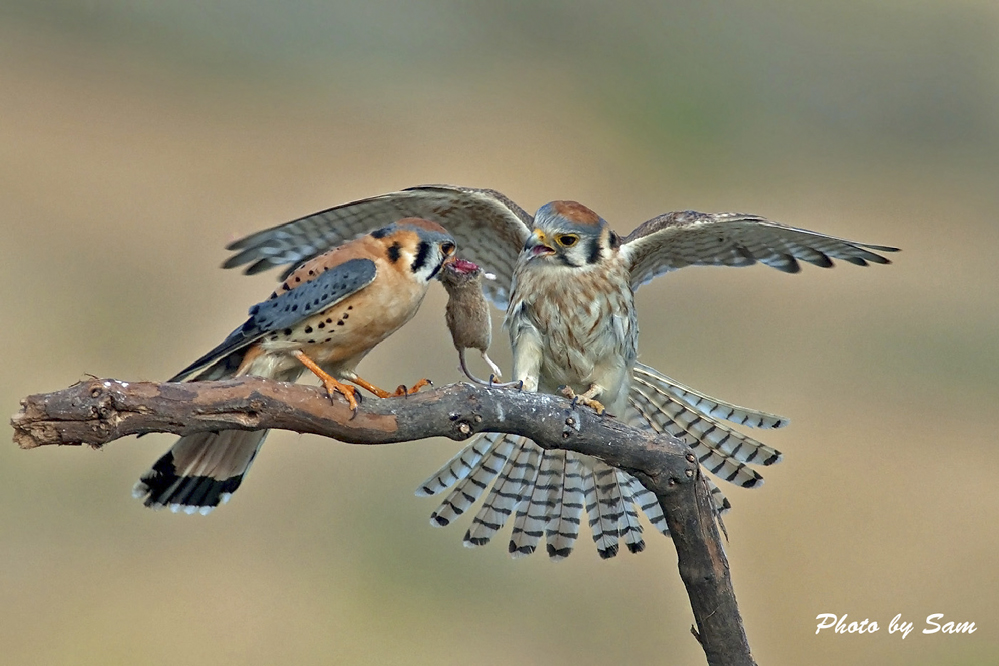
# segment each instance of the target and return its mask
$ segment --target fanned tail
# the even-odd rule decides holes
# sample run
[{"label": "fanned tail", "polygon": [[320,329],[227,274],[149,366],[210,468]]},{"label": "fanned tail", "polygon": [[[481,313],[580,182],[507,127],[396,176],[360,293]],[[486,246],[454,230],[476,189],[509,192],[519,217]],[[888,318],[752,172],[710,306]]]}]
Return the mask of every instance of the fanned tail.
[{"label": "fanned tail", "polygon": [[489,433],[475,439],[419,487],[417,495],[438,494],[448,487],[445,483],[456,484],[431,517],[433,526],[447,526],[468,510],[492,486],[462,540],[468,548],[487,544],[514,517],[509,551],[514,558],[534,553],[542,538],[546,538],[548,555],[554,560],[565,559],[572,551],[578,538],[583,511],[587,512],[598,554],[605,559],[617,555],[621,540],[633,554],[645,548],[638,512],[640,506],[655,527],[667,535],[665,519],[654,495],[632,477],[594,458],[560,450],[545,451],[528,439],[518,436]]},{"label": "fanned tail", "polygon": [[629,401],[642,420],[658,432],[669,434],[685,441],[705,468],[721,478],[743,487],[751,488],[762,484],[763,478],[745,463],[769,465],[781,461],[781,452],[752,438],[737,432],[706,415],[695,411],[652,386],[636,381],[629,392]]},{"label": "fanned tail", "polygon": [[761,411],[742,407],[713,398],[680,383],[662,374],[649,366],[637,363],[632,371],[633,380],[666,394],[705,415],[754,428],[782,428],[790,422],[787,418]]},{"label": "fanned tail", "polygon": [[[664,535],[669,534],[666,518],[656,496],[632,476],[594,458],[560,450],[545,451],[524,437],[491,433],[478,436],[421,485],[416,494],[422,496],[435,495],[454,487],[431,517],[433,525],[448,526],[490,490],[463,538],[469,548],[486,544],[514,517],[509,551],[513,557],[530,555],[545,537],[549,556],[556,561],[570,555],[578,538],[582,515],[585,510],[599,556],[605,559],[616,556],[622,542],[631,553],[641,552],[645,547],[639,511]],[[684,439],[707,470],[731,482],[747,487],[759,486],[763,479],[746,463],[771,464],[780,461],[781,453],[718,422],[719,417],[757,428],[781,428],[788,419],[715,400],[681,385],[646,366],[637,366],[629,395],[630,406],[625,416],[628,423]],[[731,506],[715,483],[705,476],[714,506],[719,515]]]}]

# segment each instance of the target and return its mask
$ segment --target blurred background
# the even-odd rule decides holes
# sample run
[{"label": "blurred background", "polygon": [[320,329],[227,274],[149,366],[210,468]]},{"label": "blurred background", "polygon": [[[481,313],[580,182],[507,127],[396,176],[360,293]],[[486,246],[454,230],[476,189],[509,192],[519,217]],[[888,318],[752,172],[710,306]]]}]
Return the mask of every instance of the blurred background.
[{"label": "blurred background", "polygon": [[[12,414],[23,395],[60,389],[90,374],[130,381],[164,379],[219,342],[274,285],[275,273],[251,278],[219,269],[226,241],[342,202],[418,184],[441,182],[498,189],[531,211],[556,197],[581,200],[623,232],[667,210],[746,211],[842,237],[902,247],[891,267],[814,269],[792,277],[767,268],[691,268],[664,277],[638,291],[642,361],[713,396],[788,416],[790,427],[760,436],[786,453],[761,490],[725,489],[735,506],[726,519],[732,575],[754,653],[761,664],[993,664],[999,662],[999,472],[995,436],[999,420],[999,224],[999,6],[988,0],[867,1],[605,2],[197,2],[10,0],[0,3],[0,349],[5,370],[0,402]],[[367,448],[287,433],[274,433],[234,501],[208,517],[153,513],[129,496],[133,483],[173,442],[166,434],[114,442],[103,450],[0,448],[0,644],[8,664],[543,663],[704,663],[671,542],[652,533],[646,553],[600,562],[586,535],[566,562],[508,559],[505,540],[472,551],[460,545],[467,522],[441,531],[427,524],[436,503],[412,491],[459,447],[446,440]],[[429,374],[438,384],[457,380],[456,357],[443,324],[443,291],[435,286],[416,319],[371,354],[360,369],[374,383],[391,386]],[[883,630],[870,636],[814,634],[820,612],[876,620]],[[921,635],[931,612],[979,627],[973,635]],[[509,363],[508,343],[495,312],[494,357]],[[917,627],[904,641],[886,627],[898,613]]]}]

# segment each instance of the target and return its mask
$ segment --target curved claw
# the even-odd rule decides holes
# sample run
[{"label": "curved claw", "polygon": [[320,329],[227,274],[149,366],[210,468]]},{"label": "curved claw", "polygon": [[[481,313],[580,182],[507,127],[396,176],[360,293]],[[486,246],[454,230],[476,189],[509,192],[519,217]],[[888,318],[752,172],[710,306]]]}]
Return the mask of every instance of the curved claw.
[{"label": "curved claw", "polygon": [[577,394],[569,387],[564,385],[559,388],[559,392],[564,396],[571,399],[573,408],[580,404],[591,408],[599,415],[604,415],[605,409],[602,403],[584,394]]},{"label": "curved claw", "polygon": [[338,382],[334,379],[330,378],[331,381],[323,380],[323,383],[329,397],[333,402],[333,393],[339,393],[344,396],[352,412],[356,413],[361,397],[359,391],[352,386]]},{"label": "curved claw", "polygon": [[432,381],[426,378],[418,380],[409,390],[405,385],[401,385],[388,397],[395,397],[408,396],[417,393],[422,388],[426,386],[433,386]]}]

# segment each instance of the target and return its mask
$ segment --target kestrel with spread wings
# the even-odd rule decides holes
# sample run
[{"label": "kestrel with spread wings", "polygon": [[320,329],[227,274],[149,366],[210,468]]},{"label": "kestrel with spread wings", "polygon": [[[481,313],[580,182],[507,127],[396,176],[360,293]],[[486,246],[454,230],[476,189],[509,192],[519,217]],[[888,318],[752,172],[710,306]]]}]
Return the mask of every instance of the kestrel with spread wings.
[{"label": "kestrel with spread wings", "polygon": [[[761,429],[785,426],[787,419],[716,400],[682,385],[637,362],[638,327],[633,294],[638,287],[657,276],[689,265],[748,266],[759,262],[787,273],[800,272],[802,261],[828,269],[836,258],[859,266],[891,263],[878,252],[895,252],[896,248],[855,242],[779,224],[753,214],[673,212],[648,220],[624,238],[613,231],[604,219],[578,202],[554,200],[532,215],[501,194],[491,190],[440,185],[416,187],[344,204],[249,236],[228,246],[237,253],[223,264],[228,268],[249,264],[247,274],[279,266],[297,266],[336,245],[401,217],[416,216],[440,223],[454,237],[462,256],[497,276],[482,286],[487,297],[505,313],[513,351],[513,381],[521,381],[525,390],[562,393],[631,423],[683,438],[711,474],[742,487],[757,487],[763,478],[748,465],[779,462],[781,453],[723,424],[723,420]],[[632,553],[645,549],[637,509],[641,509],[656,528],[667,534],[666,522],[655,497],[632,476],[591,457],[563,451],[545,451],[523,437],[487,433],[475,439],[421,486],[417,495],[434,495],[454,487],[431,517],[433,525],[448,525],[490,490],[463,540],[469,547],[487,543],[512,517],[514,526],[508,550],[515,556],[531,554],[544,537],[550,558],[560,559],[572,552],[584,510],[600,557],[614,557],[622,541]],[[717,510],[730,508],[720,490],[711,484]]]}]

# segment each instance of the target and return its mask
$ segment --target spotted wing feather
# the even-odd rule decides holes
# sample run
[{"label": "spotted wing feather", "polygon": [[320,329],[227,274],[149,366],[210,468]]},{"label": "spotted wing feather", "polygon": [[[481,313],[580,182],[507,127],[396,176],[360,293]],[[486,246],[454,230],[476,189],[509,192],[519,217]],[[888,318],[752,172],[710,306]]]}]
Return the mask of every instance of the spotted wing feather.
[{"label": "spotted wing feather", "polygon": [[227,249],[237,252],[223,263],[225,269],[246,265],[245,273],[252,274],[280,266],[288,266],[285,276],[296,266],[349,240],[407,217],[418,217],[438,222],[453,235],[462,257],[477,264],[497,277],[483,284],[484,294],[498,307],[505,309],[517,257],[532,229],[533,217],[505,196],[492,190],[442,185],[421,186],[346,203],[251,235],[229,244]]},{"label": "spotted wing feather", "polygon": [[862,266],[872,263],[887,264],[891,262],[876,252],[896,252],[897,248],[856,242],[780,224],[755,215],[740,213],[719,213],[709,214],[682,210],[661,215],[642,224],[623,240],[621,252],[630,265],[633,289],[664,273],[689,265],[748,266],[758,262],[788,273],[800,272],[799,260],[827,268],[833,266],[833,258]]},{"label": "spotted wing feather", "polygon": [[169,380],[173,382],[179,381],[192,374],[222,361],[235,352],[245,348],[271,332],[294,326],[304,319],[332,306],[367,286],[374,280],[376,273],[375,263],[369,259],[355,258],[337,265],[321,273],[312,280],[251,307],[249,311],[249,319],[239,328],[234,331],[220,344]]}]

